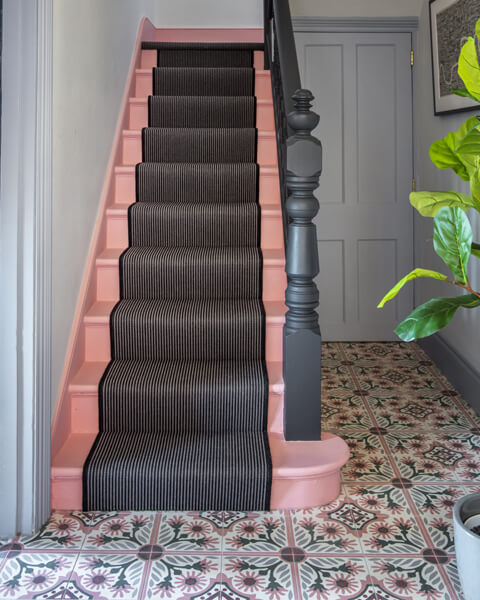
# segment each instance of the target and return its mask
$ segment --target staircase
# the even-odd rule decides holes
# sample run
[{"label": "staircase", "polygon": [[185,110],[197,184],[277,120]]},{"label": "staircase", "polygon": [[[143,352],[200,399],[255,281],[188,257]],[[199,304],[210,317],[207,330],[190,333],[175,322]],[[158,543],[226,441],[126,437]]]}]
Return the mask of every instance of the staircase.
[{"label": "staircase", "polygon": [[52,449],[52,508],[61,509],[116,510],[250,510],[310,506],[330,501],[339,491],[339,471],[349,455],[343,440],[325,433],[319,442],[286,442],[283,436],[282,330],[284,322],[285,258],[270,73],[263,69],[263,31],[158,30],[145,19],[140,28],[96,229],[79,302],[53,428]]}]

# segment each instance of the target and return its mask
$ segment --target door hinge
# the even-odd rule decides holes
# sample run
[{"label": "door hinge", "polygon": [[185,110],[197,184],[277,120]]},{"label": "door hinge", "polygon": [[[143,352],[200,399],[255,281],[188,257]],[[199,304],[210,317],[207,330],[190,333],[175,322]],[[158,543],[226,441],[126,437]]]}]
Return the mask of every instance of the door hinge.
[{"label": "door hinge", "polygon": [[416,184],[415,177],[413,177],[412,180],[412,192],[415,192],[416,190]]},{"label": "door hinge", "polygon": [[410,64],[412,68],[414,65],[414,52],[415,51],[411,50],[410,55]]}]

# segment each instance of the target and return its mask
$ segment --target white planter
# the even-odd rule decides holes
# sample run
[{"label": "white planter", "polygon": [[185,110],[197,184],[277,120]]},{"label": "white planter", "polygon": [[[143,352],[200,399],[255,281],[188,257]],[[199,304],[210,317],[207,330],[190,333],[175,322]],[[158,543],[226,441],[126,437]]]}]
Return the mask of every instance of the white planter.
[{"label": "white planter", "polygon": [[465,597],[465,600],[478,600],[480,597],[480,535],[470,530],[473,525],[479,525],[480,521],[473,517],[480,515],[480,492],[476,492],[460,499],[455,504],[453,513],[455,546],[457,561],[459,575]]}]

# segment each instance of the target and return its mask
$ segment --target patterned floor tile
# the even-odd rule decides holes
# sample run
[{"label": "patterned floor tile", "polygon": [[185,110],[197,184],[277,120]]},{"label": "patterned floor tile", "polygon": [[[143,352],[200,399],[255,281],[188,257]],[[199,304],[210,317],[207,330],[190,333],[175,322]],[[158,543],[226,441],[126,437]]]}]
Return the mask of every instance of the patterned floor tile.
[{"label": "patterned floor tile", "polygon": [[97,512],[92,518],[90,530],[85,540],[83,550],[106,550],[114,553],[118,551],[130,550],[134,551],[150,543],[156,512],[110,512],[104,513],[102,518]]},{"label": "patterned floor tile", "polygon": [[151,562],[151,566],[146,591],[144,598],[167,598],[171,600],[181,599],[198,600],[220,599],[221,585],[221,557],[217,555],[189,555],[183,556],[176,554],[166,554],[155,558]]},{"label": "patterned floor tile", "polygon": [[293,530],[294,546],[306,553],[341,553],[350,552],[357,553],[361,552],[361,548],[356,524],[351,513],[352,504],[350,499],[343,491],[339,498],[329,504],[311,509],[290,511]]},{"label": "patterned floor tile", "polygon": [[395,462],[403,477],[418,482],[425,481],[475,481],[480,480],[480,433],[427,432],[419,431],[417,432],[388,432],[385,438]]},{"label": "patterned floor tile", "polygon": [[350,376],[346,367],[342,366],[330,367],[323,365],[322,372],[322,394],[324,398],[328,398],[332,395],[351,396],[354,387]]},{"label": "patterned floor tile", "polygon": [[375,482],[390,481],[394,476],[394,472],[387,455],[382,445],[379,435],[376,433],[352,433],[344,432],[340,435],[346,441],[349,446],[351,454],[350,459],[342,471],[342,478],[344,482],[349,482],[368,481]]},{"label": "patterned floor tile", "polygon": [[360,396],[351,396],[347,397],[332,393],[326,394],[322,404],[322,420],[323,428],[330,431],[336,431],[340,435],[345,431],[349,431],[370,430],[375,425],[368,413]]},{"label": "patterned floor tile", "polygon": [[109,600],[113,598],[130,600],[139,596],[144,572],[148,560],[145,556],[143,560],[136,555],[129,553],[118,554],[114,553],[106,553],[98,554],[82,553],[79,557],[75,566],[74,572],[68,584],[68,593],[67,598],[85,599],[90,598],[97,600]]},{"label": "patterned floor tile", "polygon": [[460,578],[457,567],[456,559],[453,557],[449,562],[441,567],[445,571],[446,575],[449,579],[458,597],[458,600],[464,600],[464,597],[461,583]]},{"label": "patterned floor tile", "polygon": [[225,524],[222,552],[239,554],[244,552],[249,553],[253,552],[264,553],[277,553],[288,546],[286,520],[286,513],[282,511],[273,511],[269,512],[243,512],[232,513],[232,517]]},{"label": "patterned floor tile", "polygon": [[326,600],[376,600],[365,560],[360,558],[321,556],[307,558],[298,564],[302,595],[303,599]]},{"label": "patterned floor tile", "polygon": [[65,549],[76,551],[80,549],[84,543],[86,535],[88,531],[88,522],[84,517],[83,513],[55,511],[45,525],[35,534],[18,538],[17,542],[22,548],[30,550],[37,549],[43,549],[56,550]]},{"label": "patterned floor tile", "polygon": [[0,574],[0,598],[61,598],[64,590],[73,570],[77,558],[77,554],[66,554],[65,550],[61,553],[10,552]]},{"label": "patterned floor tile", "polygon": [[348,493],[351,503],[353,515],[357,522],[357,530],[364,553],[401,554],[419,553],[427,547],[428,542],[423,536],[416,521],[418,517],[410,507],[404,488],[390,485],[364,485],[362,486],[348,486]]},{"label": "patterned floor tile", "polygon": [[391,430],[470,430],[472,426],[465,414],[441,392],[426,392],[423,394],[419,393],[416,397],[406,395],[401,397],[395,396],[384,398],[371,396],[366,399],[372,411],[379,426]]},{"label": "patterned floor tile", "polygon": [[392,363],[404,360],[411,360],[416,362],[418,359],[416,355],[412,344],[400,342],[383,343],[373,342],[365,342],[361,343],[342,343],[341,345],[343,352],[347,359],[356,363],[366,363],[367,361],[371,364],[378,364],[379,361],[388,361]]},{"label": "patterned floor tile", "polygon": [[164,548],[169,552],[208,552],[213,553],[221,551],[224,514],[216,512],[180,512],[168,511],[163,514],[162,521],[157,539],[155,543]]},{"label": "patterned floor tile", "polygon": [[430,538],[434,546],[448,552],[454,552],[454,547],[452,514],[454,503],[466,493],[462,486],[454,484],[446,485],[436,485],[414,485],[408,492],[414,502],[419,515],[426,527]]},{"label": "patterned floor tile", "polygon": [[458,596],[453,590],[452,586],[445,583],[438,565],[416,556],[402,557],[395,557],[369,558],[367,562],[372,579],[377,588],[377,600],[457,600]]},{"label": "patterned floor tile", "polygon": [[285,600],[294,600],[298,597],[295,593],[295,583],[292,573],[292,565],[300,559],[299,555],[285,553],[274,555],[245,554],[228,556],[224,557],[223,570],[223,581],[222,600],[232,599]]}]

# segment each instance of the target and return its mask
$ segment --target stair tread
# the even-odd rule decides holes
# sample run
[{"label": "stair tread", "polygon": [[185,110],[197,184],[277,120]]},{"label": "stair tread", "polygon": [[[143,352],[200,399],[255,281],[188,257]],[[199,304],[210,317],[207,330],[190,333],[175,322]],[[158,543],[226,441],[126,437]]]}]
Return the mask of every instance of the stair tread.
[{"label": "stair tread", "polygon": [[[269,441],[272,454],[273,478],[287,478],[314,477],[325,472],[338,470],[346,461],[348,457],[348,447],[342,439],[331,434],[325,433],[320,441],[287,442],[279,435],[269,435]],[[52,475],[54,479],[59,478],[78,479],[82,478],[83,465],[97,434],[93,433],[71,433],[56,455],[52,459]],[[341,456],[341,460],[332,461],[332,456]]]},{"label": "stair tread", "polygon": [[[70,392],[83,393],[96,393],[98,390],[98,386],[100,379],[103,374],[108,363],[106,362],[100,362],[86,361],[81,366],[74,376],[69,387]],[[283,392],[282,366],[282,362],[267,361],[267,367],[269,378],[269,386],[270,392],[279,393]]]},{"label": "stair tread", "polygon": [[[94,324],[97,323],[109,323],[110,314],[117,302],[118,301],[95,301],[90,307],[85,316],[85,322]],[[264,300],[263,304],[265,308],[267,324],[283,323],[286,309],[285,305],[283,301],[274,301]],[[174,301],[154,300],[151,302],[176,302]],[[221,303],[228,302],[234,302],[234,300],[222,300]],[[197,301],[184,301],[187,302],[199,302]],[[133,300],[129,300],[129,302],[136,302]],[[138,302],[145,302],[144,299]],[[218,304],[218,300],[214,302]]]},{"label": "stair tread", "polygon": [[[128,212],[128,207],[137,204],[145,204],[158,205],[162,203],[150,202],[144,202],[138,203],[134,202],[130,205],[119,203],[112,203],[107,209],[107,214],[114,216],[127,216]],[[277,204],[272,204],[264,203],[260,205],[261,212],[267,216],[278,216],[282,214],[281,206]],[[183,207],[184,205],[180,203],[169,203],[169,205],[175,206],[176,204]],[[241,203],[231,203],[231,205],[236,204],[243,204]]]},{"label": "stair tread", "polygon": [[264,44],[259,42],[175,42],[153,41],[144,41],[142,44],[142,49],[194,49],[234,50],[257,50],[262,51],[264,48]]},{"label": "stair tread", "polygon": [[[99,254],[96,261],[98,265],[107,266],[105,265],[117,266],[120,255],[124,252],[125,249],[119,248],[104,248]],[[284,266],[285,262],[284,249],[262,249],[263,261],[264,267],[271,266]]]}]

